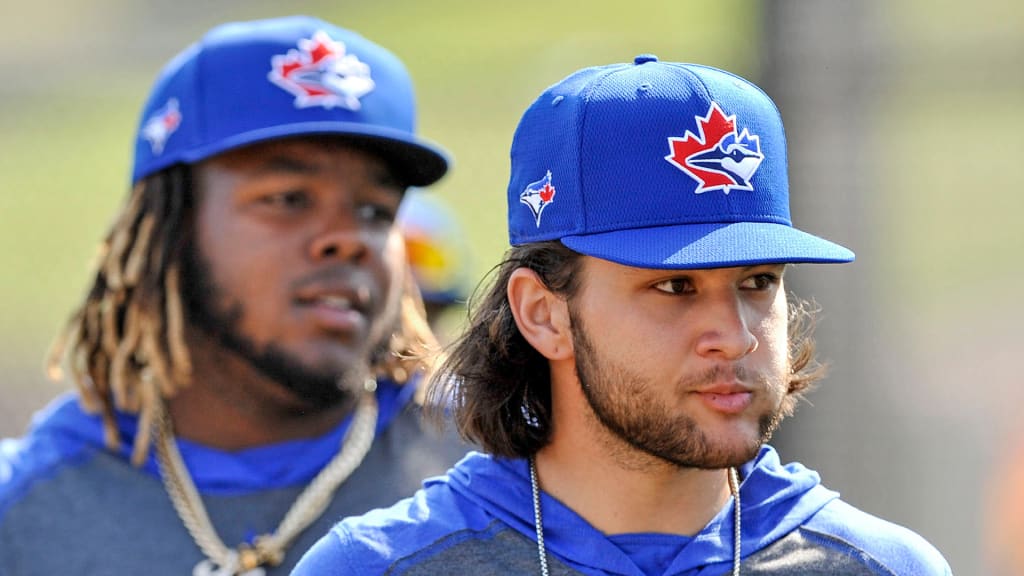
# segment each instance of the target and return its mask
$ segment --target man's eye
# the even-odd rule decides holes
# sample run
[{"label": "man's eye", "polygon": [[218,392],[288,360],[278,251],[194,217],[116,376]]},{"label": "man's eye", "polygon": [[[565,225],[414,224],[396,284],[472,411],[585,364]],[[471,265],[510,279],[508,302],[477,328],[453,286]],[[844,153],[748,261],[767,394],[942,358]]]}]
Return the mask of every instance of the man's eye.
[{"label": "man's eye", "polygon": [[745,280],[741,286],[743,288],[755,290],[767,290],[777,285],[780,279],[778,275],[771,273],[761,273],[753,276]]},{"label": "man's eye", "polygon": [[654,285],[654,288],[660,291],[671,294],[681,294],[691,290],[692,286],[690,280],[686,278],[675,278],[662,281]]},{"label": "man's eye", "polygon": [[304,192],[298,191],[290,191],[265,195],[260,198],[260,202],[265,205],[291,209],[305,208],[311,206],[311,201],[309,195]]},{"label": "man's eye", "polygon": [[357,208],[357,214],[360,220],[367,222],[377,222],[390,223],[394,221],[396,216],[396,210],[391,207],[379,204],[363,204]]}]

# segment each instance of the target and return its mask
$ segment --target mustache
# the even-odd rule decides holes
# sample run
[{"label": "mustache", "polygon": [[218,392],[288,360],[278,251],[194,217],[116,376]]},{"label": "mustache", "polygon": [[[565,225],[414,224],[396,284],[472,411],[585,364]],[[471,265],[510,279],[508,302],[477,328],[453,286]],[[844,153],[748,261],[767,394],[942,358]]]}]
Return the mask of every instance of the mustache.
[{"label": "mustache", "polygon": [[380,280],[371,273],[361,267],[347,264],[340,264],[317,269],[312,272],[293,281],[289,285],[290,291],[294,294],[301,294],[307,291],[329,289],[338,289],[352,293],[355,297],[355,303],[358,308],[363,309],[373,308],[383,296],[381,290]]},{"label": "mustache", "polygon": [[354,287],[371,285],[374,281],[373,276],[361,267],[347,264],[338,264],[330,266],[318,268],[306,275],[294,280],[290,284],[290,288],[297,290],[321,284],[346,284]]},{"label": "mustache", "polygon": [[678,382],[680,388],[688,390],[709,387],[724,379],[733,379],[749,387],[766,387],[770,379],[763,373],[750,370],[740,364],[719,364],[694,375],[685,377]]}]

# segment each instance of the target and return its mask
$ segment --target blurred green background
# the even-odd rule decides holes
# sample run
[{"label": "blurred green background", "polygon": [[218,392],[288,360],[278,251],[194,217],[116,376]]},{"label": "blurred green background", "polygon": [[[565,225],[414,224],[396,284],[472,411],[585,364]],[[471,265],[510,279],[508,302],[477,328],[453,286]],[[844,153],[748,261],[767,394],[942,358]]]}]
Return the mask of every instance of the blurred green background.
[{"label": "blurred green background", "polygon": [[1003,453],[1024,437],[1017,413],[1023,395],[1019,361],[1024,313],[1019,303],[1024,228],[1016,221],[1024,209],[1018,174],[1024,127],[1024,8],[1014,0],[955,3],[862,1],[755,1],[539,2],[489,3],[458,0],[349,2],[226,0],[159,2],[120,0],[6,2],[0,7],[0,279],[0,367],[4,375],[0,436],[17,435],[27,426],[31,412],[68,386],[44,379],[43,358],[56,331],[83,292],[96,246],[126,191],[136,116],[152,79],[166,60],[218,22],[294,13],[310,13],[356,30],[388,47],[406,62],[418,86],[421,133],[445,146],[456,159],[454,171],[435,188],[461,218],[471,245],[475,278],[483,275],[507,247],[504,215],[509,143],[519,115],[543,89],[579,67],[631,60],[639,52],[726,68],[761,83],[780,104],[790,137],[795,218],[804,228],[852,246],[859,258],[852,266],[797,269],[793,285],[824,306],[820,346],[834,366],[832,375],[777,439],[784,458],[803,460],[852,503],[915,529],[939,547],[959,574],[987,573],[988,490]]}]

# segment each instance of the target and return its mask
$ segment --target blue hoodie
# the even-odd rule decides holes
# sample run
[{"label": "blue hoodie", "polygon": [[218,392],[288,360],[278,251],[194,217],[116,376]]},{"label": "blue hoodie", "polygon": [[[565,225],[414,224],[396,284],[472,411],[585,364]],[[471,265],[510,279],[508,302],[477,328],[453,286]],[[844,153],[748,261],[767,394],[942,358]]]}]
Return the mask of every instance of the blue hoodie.
[{"label": "blue hoodie", "polygon": [[[140,469],[129,464],[129,451],[138,429],[138,417],[119,413],[117,421],[123,449],[116,453],[105,449],[101,418],[82,411],[77,395],[64,395],[35,416],[31,429],[25,437],[0,441],[0,575],[29,576],[67,573],[172,575],[189,574],[203,556],[176,513],[162,483],[153,453]],[[225,451],[178,439],[179,449],[219,536],[230,547],[275,529],[300,492],[337,452],[352,419],[348,418],[322,437],[283,442],[239,451]],[[381,382],[377,394],[379,410],[375,442],[359,467],[336,492],[326,512],[291,545],[282,565],[268,569],[267,575],[286,575],[304,551],[343,516],[362,513],[413,494],[424,477],[441,474],[469,448],[452,437],[441,438],[423,426],[413,397],[416,386]]]},{"label": "blue hoodie", "polygon": [[[341,522],[303,557],[292,575],[373,574],[406,575],[451,574],[498,575],[540,573],[528,463],[524,460],[504,460],[472,452],[443,477],[430,481],[414,496],[391,507]],[[798,464],[782,466],[774,449],[765,446],[756,459],[741,468],[741,574],[911,575],[915,576],[948,575],[952,572],[940,553],[917,534],[853,508],[820,483],[818,474]],[[605,535],[555,498],[542,493],[541,506],[550,574],[614,574],[627,576],[728,574],[733,566],[733,502],[729,502],[700,533],[692,537],[657,534]]]}]

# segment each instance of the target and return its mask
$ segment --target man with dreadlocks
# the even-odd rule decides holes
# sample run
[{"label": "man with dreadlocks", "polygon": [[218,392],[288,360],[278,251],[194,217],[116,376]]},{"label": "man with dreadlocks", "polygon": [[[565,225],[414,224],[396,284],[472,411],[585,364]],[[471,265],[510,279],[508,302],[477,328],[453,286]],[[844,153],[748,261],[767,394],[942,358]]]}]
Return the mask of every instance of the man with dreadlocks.
[{"label": "man with dreadlocks", "polygon": [[441,473],[466,450],[460,443],[423,432],[415,387],[423,368],[415,358],[434,344],[394,220],[407,186],[426,186],[443,177],[449,166],[444,152],[415,134],[415,106],[411,81],[401,62],[385,49],[352,32],[310,17],[287,18],[220,25],[173,59],[161,73],[143,110],[136,142],[131,194],[104,242],[92,286],[56,346],[50,368],[68,367],[78,389],[38,414],[25,438],[0,443],[0,572],[10,576],[53,574],[286,574],[307,546],[339,519],[410,495],[425,477]]}]

